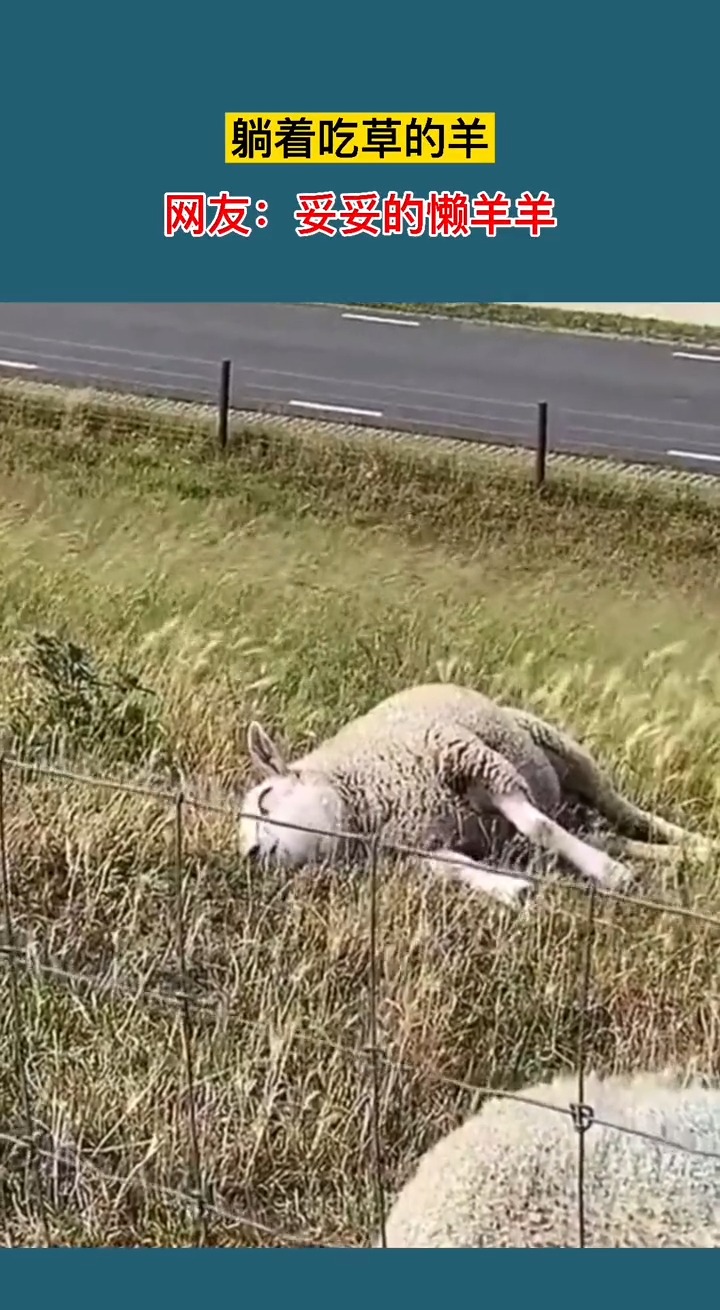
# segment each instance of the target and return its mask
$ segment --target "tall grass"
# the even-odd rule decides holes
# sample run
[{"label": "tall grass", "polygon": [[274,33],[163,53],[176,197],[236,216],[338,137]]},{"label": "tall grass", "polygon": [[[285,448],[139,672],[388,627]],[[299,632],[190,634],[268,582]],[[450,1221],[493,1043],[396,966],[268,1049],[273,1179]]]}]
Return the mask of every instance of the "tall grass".
[{"label": "tall grass", "polygon": [[[557,472],[545,498],[534,496],[517,457],[438,454],[273,431],[241,433],[224,461],[210,452],[203,427],[103,404],[22,401],[0,403],[0,659],[0,717],[7,751],[77,771],[227,802],[247,779],[244,728],[255,715],[300,750],[398,686],[428,678],[453,678],[527,705],[581,735],[631,796],[705,832],[718,831],[720,740],[716,503],[711,493],[604,474]],[[239,861],[233,821],[225,813],[185,806],[181,850],[188,979],[181,976],[177,938],[177,816],[172,802],[4,768],[4,811],[30,1093],[52,1239],[70,1244],[185,1244],[197,1238],[193,1207],[176,1196],[191,1186],[189,1105],[179,991],[190,984],[200,1158],[211,1203],[207,1238],[213,1244],[365,1243],[375,1229],[372,1100],[369,1061],[369,878],[324,871],[254,881]],[[576,1064],[588,898],[549,884],[527,920],[515,920],[465,890],[426,881],[411,864],[382,864],[379,882],[378,1026],[381,1051],[380,1124],[387,1190],[400,1183],[421,1150],[478,1105],[481,1087],[512,1087]],[[631,906],[601,903],[595,924],[587,1038],[589,1063],[606,1070],[672,1063],[718,1073],[720,991],[714,926]],[[5,1242],[42,1241],[25,1142],[5,942],[0,975],[0,1215]],[[707,914],[720,910],[716,870],[691,869],[691,902]],[[647,894],[675,899],[675,888],[649,869]]]}]

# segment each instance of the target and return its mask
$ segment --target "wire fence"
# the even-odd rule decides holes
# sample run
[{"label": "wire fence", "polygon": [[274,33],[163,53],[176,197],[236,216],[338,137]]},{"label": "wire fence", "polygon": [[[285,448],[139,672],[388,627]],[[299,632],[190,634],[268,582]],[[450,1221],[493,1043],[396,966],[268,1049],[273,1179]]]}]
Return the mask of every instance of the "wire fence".
[{"label": "wire fence", "polygon": [[[361,368],[354,376],[339,366],[328,371],[326,350],[317,356],[324,364],[301,372],[284,366],[284,357],[275,365],[263,339],[262,363],[244,357],[217,359],[35,335],[0,329],[0,353],[12,356],[0,360],[0,369],[20,378],[184,402],[196,402],[217,410],[217,441],[223,450],[229,441],[232,411],[329,421],[419,437],[435,437],[455,442],[496,444],[534,452],[534,479],[539,487],[545,482],[549,452],[652,466],[657,464],[709,475],[720,473],[720,423],[675,417],[676,400],[652,402],[655,414],[585,408],[581,391],[570,385],[566,397],[510,399],[482,381],[482,346],[478,346],[478,384],[458,389],[454,379],[436,386],[379,380]],[[699,357],[720,360],[720,354],[700,351]],[[648,377],[648,395],[657,375],[653,371]],[[668,344],[669,358],[679,353]],[[550,376],[549,388],[557,391]]]},{"label": "wire fence", "polygon": [[[22,1021],[21,980],[28,973],[74,989],[86,989],[96,996],[124,998],[172,1009],[179,1017],[182,1039],[182,1085],[178,1090],[188,1108],[186,1156],[187,1186],[180,1188],[142,1179],[147,1191],[192,1217],[194,1245],[209,1244],[213,1220],[286,1246],[331,1245],[319,1235],[313,1242],[216,1201],[217,1188],[203,1160],[197,1120],[198,1085],[195,1066],[196,1025],[225,1002],[222,994],[198,996],[191,985],[188,966],[185,880],[185,830],[187,809],[205,810],[238,821],[243,815],[238,807],[214,804],[179,791],[144,786],[0,755],[0,888],[2,892],[5,941],[0,944],[0,961],[9,976],[17,1080],[21,1097],[22,1133],[0,1130],[0,1143],[18,1150],[26,1157],[28,1178],[43,1245],[53,1245],[49,1212],[42,1163],[57,1164],[57,1153],[43,1144],[47,1132],[35,1116],[29,1067],[29,1040]],[[40,778],[154,800],[172,806],[173,828],[170,867],[179,987],[164,990],[141,987],[110,972],[104,975],[44,963],[20,938],[16,925],[15,890],[7,831],[9,778],[27,781]],[[586,1137],[596,1126],[632,1136],[667,1151],[720,1160],[720,1152],[695,1146],[602,1117],[586,1097],[587,1058],[593,961],[598,905],[602,900],[630,903],[659,915],[671,915],[720,930],[720,918],[683,905],[581,884],[569,879],[562,883],[585,904],[585,929],[577,976],[579,1019],[576,1056],[577,1095],[566,1107],[519,1091],[480,1086],[433,1071],[427,1077],[454,1089],[529,1105],[566,1118],[577,1139],[577,1246],[587,1246],[586,1189]],[[411,1073],[411,1067],[386,1054],[378,1037],[378,959],[381,951],[378,894],[380,859],[385,855],[425,857],[452,865],[453,857],[355,832],[338,833],[277,821],[276,826],[335,837],[363,848],[369,880],[369,976],[367,982],[367,1042],[356,1047],[340,1043],[318,1031],[297,1034],[298,1039],[322,1051],[334,1051],[369,1068],[373,1163],[374,1229],[366,1235],[370,1244],[385,1247],[388,1198],[385,1177],[380,1102],[383,1069]],[[100,1188],[113,1184],[125,1190],[133,1183],[132,1173],[118,1174],[89,1159],[75,1157],[73,1164],[78,1179],[87,1173]],[[488,872],[526,883],[537,875],[506,866],[484,865]],[[268,1019],[237,1019],[243,1028],[261,1029]]]}]

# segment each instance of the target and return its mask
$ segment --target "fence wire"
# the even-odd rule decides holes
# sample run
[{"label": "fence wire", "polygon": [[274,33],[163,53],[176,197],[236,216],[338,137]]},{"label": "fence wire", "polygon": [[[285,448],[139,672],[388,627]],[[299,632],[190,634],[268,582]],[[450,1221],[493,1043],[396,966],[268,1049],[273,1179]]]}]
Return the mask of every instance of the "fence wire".
[{"label": "fence wire", "polygon": [[[188,806],[237,820],[244,816],[238,807],[213,803],[181,792],[85,774],[0,754],[0,872],[6,940],[0,947],[0,962],[9,973],[16,1067],[25,1135],[0,1131],[0,1142],[26,1152],[44,1246],[52,1243],[41,1161],[56,1163],[56,1154],[40,1144],[49,1132],[34,1114],[20,998],[20,970],[75,988],[85,988],[97,994],[179,1009],[182,1044],[182,1086],[178,1091],[187,1108],[187,1165],[189,1189],[170,1187],[143,1177],[144,1190],[192,1215],[194,1244],[205,1245],[210,1240],[209,1220],[213,1218],[290,1246],[326,1246],[339,1244],[308,1240],[212,1200],[219,1190],[203,1166],[197,1115],[197,1085],[194,1042],[197,1028],[227,1005],[222,993],[194,995],[187,966],[185,894],[184,819]],[[7,779],[10,772],[159,801],[174,808],[172,876],[176,950],[180,989],[159,990],[111,976],[70,969],[40,960],[33,944],[19,944],[14,913],[14,900],[7,840]],[[603,1118],[585,1099],[587,1044],[593,952],[599,899],[623,903],[720,929],[720,917],[672,903],[608,890],[593,884],[588,890],[569,878],[559,884],[584,897],[587,908],[584,937],[578,963],[577,1100],[565,1106],[520,1092],[478,1085],[429,1070],[424,1074],[429,1080],[482,1097],[502,1098],[566,1117],[577,1135],[578,1247],[586,1247],[586,1135],[595,1125],[640,1139],[654,1146],[720,1162],[720,1151],[690,1146],[662,1135]],[[372,1243],[386,1247],[387,1198],[385,1194],[380,1102],[383,1066],[397,1073],[417,1073],[413,1066],[388,1056],[378,1039],[378,867],[381,853],[431,859],[436,863],[459,864],[452,856],[356,833],[331,831],[273,820],[275,826],[331,837],[364,847],[370,875],[370,898],[367,1043],[354,1047],[336,1041],[319,1031],[293,1031],[293,1039],[369,1064],[375,1210],[375,1232],[369,1235]],[[84,1154],[77,1166],[90,1171],[100,1184],[116,1184],[126,1191],[139,1169],[123,1176],[104,1169]],[[542,881],[534,873],[476,861],[487,873],[529,882]],[[241,1028],[267,1030],[267,1021],[235,1016],[234,1021]]]},{"label": "fence wire", "polygon": [[[536,478],[538,486],[545,480],[545,458],[549,445],[559,458],[603,457],[649,470],[659,464],[686,472],[689,464],[703,477],[713,476],[720,429],[715,423],[575,408],[559,403],[552,410],[552,441],[548,440],[547,402],[510,400],[501,396],[459,392],[452,387],[410,389],[401,384],[319,373],[302,374],[262,364],[177,355],[0,330],[15,360],[4,362],[23,370],[31,360],[35,387],[91,388],[100,395],[155,399],[173,404],[216,409],[219,446],[227,447],[232,398],[232,417],[278,418],[285,421],[301,418],[332,422],[352,419],[352,427],[410,438],[479,447],[490,445],[523,451],[543,449]],[[27,374],[3,379],[6,391],[27,384]]]}]

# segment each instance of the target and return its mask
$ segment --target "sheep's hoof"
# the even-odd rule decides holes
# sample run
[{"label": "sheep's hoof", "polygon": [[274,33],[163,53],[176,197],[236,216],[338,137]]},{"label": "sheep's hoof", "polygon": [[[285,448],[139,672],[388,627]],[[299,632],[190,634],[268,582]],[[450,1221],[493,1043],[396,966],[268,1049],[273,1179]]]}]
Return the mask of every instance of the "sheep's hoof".
[{"label": "sheep's hoof", "polygon": [[490,893],[493,899],[499,902],[506,907],[517,911],[525,910],[534,898],[537,890],[534,882],[526,882],[520,879],[508,879],[503,880],[505,885],[495,886]]},{"label": "sheep's hoof", "polygon": [[612,893],[629,894],[639,889],[639,882],[636,872],[619,861],[608,860],[604,871],[601,885],[602,889],[606,890]]}]

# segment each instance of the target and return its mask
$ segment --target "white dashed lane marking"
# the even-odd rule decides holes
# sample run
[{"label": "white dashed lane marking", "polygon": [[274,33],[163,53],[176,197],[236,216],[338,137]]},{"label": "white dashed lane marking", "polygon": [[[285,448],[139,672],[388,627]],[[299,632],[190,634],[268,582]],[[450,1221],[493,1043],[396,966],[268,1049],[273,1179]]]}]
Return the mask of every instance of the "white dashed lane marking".
[{"label": "white dashed lane marking", "polygon": [[419,322],[414,320],[399,318],[393,318],[361,314],[359,313],[346,312],[342,314],[342,318],[351,320],[374,323],[398,325],[408,327],[419,327]]},{"label": "white dashed lane marking", "polygon": [[713,454],[682,450],[672,449],[665,452],[672,457],[703,461],[715,462],[720,463],[720,454]]},{"label": "white dashed lane marking", "polygon": [[383,416],[383,412],[381,411],[316,402],[308,402],[294,399],[289,402],[292,406],[322,411],[368,417],[379,418]]}]

